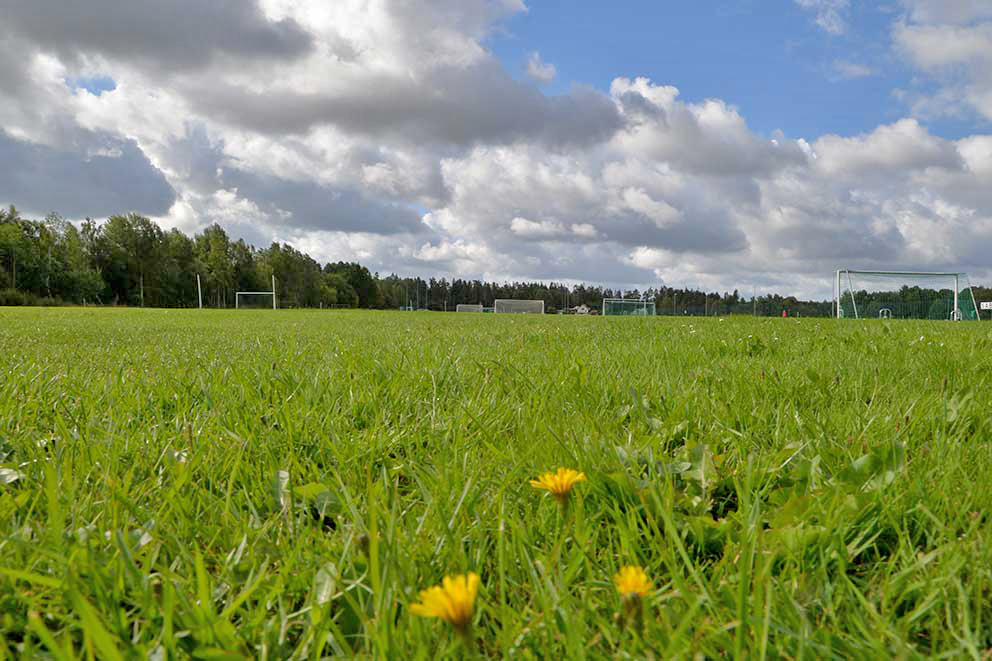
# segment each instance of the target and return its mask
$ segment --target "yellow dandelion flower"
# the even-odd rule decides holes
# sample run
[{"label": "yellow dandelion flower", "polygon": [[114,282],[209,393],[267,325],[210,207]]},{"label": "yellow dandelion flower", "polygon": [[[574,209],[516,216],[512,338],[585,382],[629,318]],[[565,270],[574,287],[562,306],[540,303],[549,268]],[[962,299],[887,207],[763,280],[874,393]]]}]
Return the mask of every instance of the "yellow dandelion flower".
[{"label": "yellow dandelion flower", "polygon": [[465,575],[446,576],[441,585],[432,587],[419,593],[420,603],[413,604],[409,607],[413,614],[425,617],[435,617],[443,619],[460,632],[464,632],[468,627],[472,618],[474,605],[479,585],[479,576],[472,571]]},{"label": "yellow dandelion flower", "polygon": [[548,472],[543,474],[536,480],[530,480],[529,483],[534,489],[546,490],[554,496],[560,504],[564,504],[567,500],[574,485],[587,480],[586,474],[571,469],[559,468],[556,473]]},{"label": "yellow dandelion flower", "polygon": [[614,582],[618,591],[623,598],[641,598],[647,595],[651,591],[652,586],[646,574],[642,568],[638,566],[624,566],[614,577]]}]

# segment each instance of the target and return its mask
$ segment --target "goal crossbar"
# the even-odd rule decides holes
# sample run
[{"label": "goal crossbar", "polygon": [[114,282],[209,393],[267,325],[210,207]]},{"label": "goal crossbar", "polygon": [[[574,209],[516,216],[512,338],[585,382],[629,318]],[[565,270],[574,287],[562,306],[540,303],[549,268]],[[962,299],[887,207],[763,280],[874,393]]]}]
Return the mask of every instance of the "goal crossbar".
[{"label": "goal crossbar", "polygon": [[236,310],[240,308],[240,297],[243,295],[270,295],[272,298],[272,309],[277,310],[276,283],[276,278],[273,273],[271,280],[272,287],[271,291],[250,291],[236,292],[235,303]]},{"label": "goal crossbar", "polygon": [[965,276],[968,274],[961,272],[937,272],[915,271],[886,271],[870,270],[848,269],[839,269],[837,273],[848,274],[881,275],[886,276],[892,275],[899,276],[927,276],[946,277]]}]

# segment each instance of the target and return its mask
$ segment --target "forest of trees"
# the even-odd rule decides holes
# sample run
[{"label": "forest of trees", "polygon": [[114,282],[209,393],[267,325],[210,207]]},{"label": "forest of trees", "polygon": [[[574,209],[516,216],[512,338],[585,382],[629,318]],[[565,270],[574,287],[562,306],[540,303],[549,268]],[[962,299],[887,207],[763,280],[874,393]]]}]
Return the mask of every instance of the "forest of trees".
[{"label": "forest of trees", "polygon": [[[805,301],[771,294],[753,299],[736,291],[722,294],[661,286],[643,291],[629,290],[619,291],[598,286],[532,282],[496,283],[465,279],[382,277],[357,263],[337,262],[323,265],[289,245],[274,243],[263,250],[231,237],[216,223],[191,238],[177,229],[165,231],[148,218],[135,214],[113,216],[101,224],[88,220],[77,226],[53,214],[42,220],[27,220],[13,207],[0,211],[0,305],[90,304],[159,307],[195,307],[198,303],[196,276],[200,276],[204,306],[234,307],[236,291],[268,291],[274,274],[280,307],[321,307],[342,306],[366,308],[452,310],[462,302],[490,307],[497,298],[542,299],[548,313],[583,304],[598,310],[604,297],[644,298],[655,301],[658,314],[695,315],[755,314],[776,317],[786,310],[790,316],[830,316],[832,301]],[[976,298],[988,291],[976,287]]]},{"label": "forest of trees", "polygon": [[274,243],[263,251],[228,236],[224,229],[214,224],[192,238],[177,230],[163,231],[155,222],[136,214],[112,216],[103,225],[87,220],[78,227],[53,214],[40,221],[22,219],[15,208],[0,211],[0,305],[58,303],[163,307],[194,307],[198,305],[197,274],[201,281],[203,304],[212,307],[234,307],[236,291],[266,291],[273,275],[277,278],[279,303],[284,307],[312,307],[335,305],[355,307],[381,307],[373,276],[360,265],[343,263],[322,265],[289,245]]}]

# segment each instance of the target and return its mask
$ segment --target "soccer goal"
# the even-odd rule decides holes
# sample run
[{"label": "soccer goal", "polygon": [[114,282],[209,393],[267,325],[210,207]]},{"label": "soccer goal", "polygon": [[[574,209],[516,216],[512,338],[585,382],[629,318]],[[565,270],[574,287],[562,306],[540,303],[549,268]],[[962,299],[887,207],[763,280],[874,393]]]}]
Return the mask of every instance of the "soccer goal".
[{"label": "soccer goal", "polygon": [[275,277],[273,275],[272,280],[272,291],[243,291],[236,292],[236,309],[249,308],[268,308],[271,300],[271,309],[277,310],[276,285]]},{"label": "soccer goal", "polygon": [[529,314],[544,314],[544,300],[498,299],[494,301],[493,313],[500,313]]},{"label": "soccer goal", "polygon": [[967,273],[862,271],[842,269],[837,271],[834,284],[835,298],[835,313],[838,318],[848,318],[977,320],[979,315]]},{"label": "soccer goal", "polygon": [[483,305],[479,304],[457,304],[456,308],[456,312],[468,312],[483,313]]},{"label": "soccer goal", "polygon": [[634,299],[604,298],[602,304],[602,314],[605,316],[655,316],[656,312],[654,301],[650,301]]}]

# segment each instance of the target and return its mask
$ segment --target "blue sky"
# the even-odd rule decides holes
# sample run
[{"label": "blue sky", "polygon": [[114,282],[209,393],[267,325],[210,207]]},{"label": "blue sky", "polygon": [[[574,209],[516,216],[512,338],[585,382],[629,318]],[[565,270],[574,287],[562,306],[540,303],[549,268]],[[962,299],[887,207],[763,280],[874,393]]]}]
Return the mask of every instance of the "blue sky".
[{"label": "blue sky", "polygon": [[[892,53],[892,26],[901,18],[899,8],[886,2],[855,2],[849,9],[843,34],[830,34],[816,24],[816,15],[791,0],[708,0],[676,1],[626,0],[618,2],[536,0],[528,4],[529,12],[514,15],[491,39],[492,50],[513,71],[523,73],[530,53],[536,51],[557,69],[557,79],[545,87],[549,93],[566,91],[572,83],[586,83],[605,90],[616,76],[647,76],[657,84],[675,85],[686,102],[718,97],[738,108],[753,130],[765,136],[780,128],[788,137],[812,139],[824,134],[850,135],[869,132],[879,125],[893,122],[907,114],[907,105],[897,91],[933,92],[933,86]],[[953,140],[989,125],[972,117],[963,119],[940,118],[927,123],[932,133]],[[843,76],[844,64],[872,71],[860,77]]]},{"label": "blue sky", "polygon": [[116,89],[116,82],[111,78],[107,76],[91,76],[85,77],[72,78],[66,81],[67,86],[75,90],[79,89],[84,90],[94,95],[98,96]]}]

